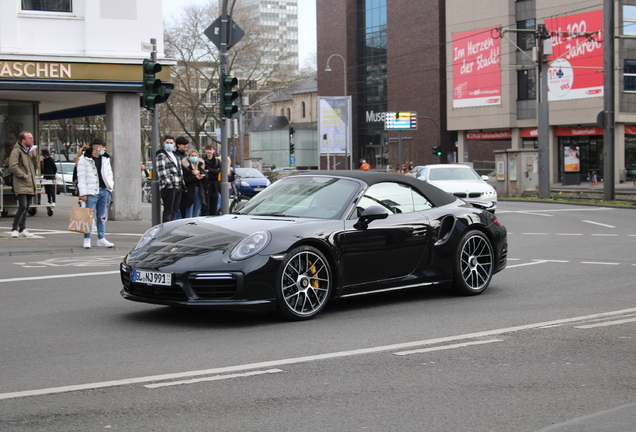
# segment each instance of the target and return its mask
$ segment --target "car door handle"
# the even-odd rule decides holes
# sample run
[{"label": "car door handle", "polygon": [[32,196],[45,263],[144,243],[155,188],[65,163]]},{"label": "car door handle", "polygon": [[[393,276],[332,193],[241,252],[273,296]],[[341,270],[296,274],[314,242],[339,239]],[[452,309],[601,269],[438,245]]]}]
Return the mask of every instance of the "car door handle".
[{"label": "car door handle", "polygon": [[427,230],[425,229],[416,229],[418,230],[414,230],[412,233],[413,236],[423,236],[427,234]]}]

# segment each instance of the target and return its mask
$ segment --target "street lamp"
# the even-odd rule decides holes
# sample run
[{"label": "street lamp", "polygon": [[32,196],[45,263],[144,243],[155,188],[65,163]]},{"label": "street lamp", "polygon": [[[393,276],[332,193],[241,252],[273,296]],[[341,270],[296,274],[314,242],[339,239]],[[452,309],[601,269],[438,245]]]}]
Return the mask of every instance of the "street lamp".
[{"label": "street lamp", "polygon": [[[347,97],[347,70],[346,61],[343,56],[337,54],[333,54],[328,58],[326,66],[325,72],[331,72],[331,69],[329,65],[330,60],[334,57],[339,57],[343,62],[344,85],[344,96]],[[347,153],[349,153],[350,166],[350,169],[353,169],[353,158],[349,151],[349,147],[347,144]]]}]

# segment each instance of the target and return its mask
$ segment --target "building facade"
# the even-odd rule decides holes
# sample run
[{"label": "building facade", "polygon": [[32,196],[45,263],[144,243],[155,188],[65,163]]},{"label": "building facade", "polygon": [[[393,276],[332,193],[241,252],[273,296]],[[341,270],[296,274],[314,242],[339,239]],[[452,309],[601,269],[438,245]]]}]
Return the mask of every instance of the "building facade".
[{"label": "building facade", "polygon": [[[452,141],[446,127],[446,76],[444,43],[445,2],[435,1],[414,2],[405,0],[393,0],[387,8],[387,0],[317,0],[318,96],[352,96],[353,139],[352,150],[355,168],[364,158],[376,169],[396,168],[405,163],[412,162],[417,165],[433,163],[453,157]],[[385,112],[417,112],[417,128],[398,132],[385,130]],[[441,145],[443,152],[441,157],[433,154],[433,146]]]},{"label": "building facade", "polygon": [[[155,0],[73,0],[39,1],[0,1],[0,14],[2,21],[0,28],[0,137],[3,141],[2,156],[6,156],[18,134],[25,130],[33,133],[39,147],[48,145],[39,135],[39,121],[106,114],[106,136],[108,151],[113,157],[113,167],[115,171],[115,191],[110,218],[122,220],[140,219],[141,196],[139,163],[140,123],[140,99],[143,58],[149,57],[149,53],[142,50],[142,43],[156,38],[158,58],[163,58],[163,32],[162,9]],[[169,67],[165,67],[160,78],[166,81],[170,80]]]},{"label": "building facade", "polygon": [[[488,157],[489,151],[503,149],[535,149],[538,143],[537,103],[540,91],[538,65],[542,49],[548,61],[549,149],[551,182],[584,181],[595,171],[603,179],[604,163],[603,129],[597,125],[597,116],[604,108],[605,87],[603,75],[605,39],[603,35],[603,1],[597,0],[573,3],[566,0],[491,0],[477,3],[466,0],[447,1],[446,41],[448,88],[447,93],[448,127],[457,133],[458,161],[471,161]],[[636,2],[629,0],[615,1],[616,38],[614,42],[615,72],[615,180],[624,178],[625,168],[636,167],[636,40],[624,37],[636,35]],[[539,37],[543,25],[546,32],[543,38]]]}]

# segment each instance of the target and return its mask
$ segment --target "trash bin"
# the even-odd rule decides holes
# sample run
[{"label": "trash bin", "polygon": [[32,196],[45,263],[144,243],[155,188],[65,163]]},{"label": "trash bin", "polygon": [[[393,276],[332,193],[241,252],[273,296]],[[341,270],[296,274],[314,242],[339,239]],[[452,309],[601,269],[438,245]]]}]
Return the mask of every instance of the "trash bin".
[{"label": "trash bin", "polygon": [[625,168],[621,168],[620,170],[619,168],[619,181],[620,183],[624,183],[626,181],[627,177],[627,171]]}]

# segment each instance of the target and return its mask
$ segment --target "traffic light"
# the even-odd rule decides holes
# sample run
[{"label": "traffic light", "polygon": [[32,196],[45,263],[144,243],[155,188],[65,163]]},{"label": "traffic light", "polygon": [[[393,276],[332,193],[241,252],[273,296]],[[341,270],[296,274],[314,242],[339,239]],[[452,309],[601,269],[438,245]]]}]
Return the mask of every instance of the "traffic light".
[{"label": "traffic light", "polygon": [[163,102],[165,91],[161,80],[156,78],[156,74],[162,70],[161,64],[155,62],[150,59],[143,59],[143,106],[148,109],[154,109],[155,105]]},{"label": "traffic light", "polygon": [[434,146],[433,149],[433,154],[437,156],[441,156],[442,154],[441,147],[439,146]]},{"label": "traffic light", "polygon": [[294,143],[291,143],[290,141],[289,150],[290,154],[294,154],[295,152],[295,147]]},{"label": "traffic light", "polygon": [[233,101],[239,97],[239,93],[233,89],[238,83],[238,79],[234,77],[228,75],[222,74],[221,81],[221,92],[220,111],[221,117],[231,117],[238,111],[238,107],[233,104]]},{"label": "traffic light", "polygon": [[290,127],[289,130],[289,135],[291,139],[294,136],[295,130],[293,127]]}]

